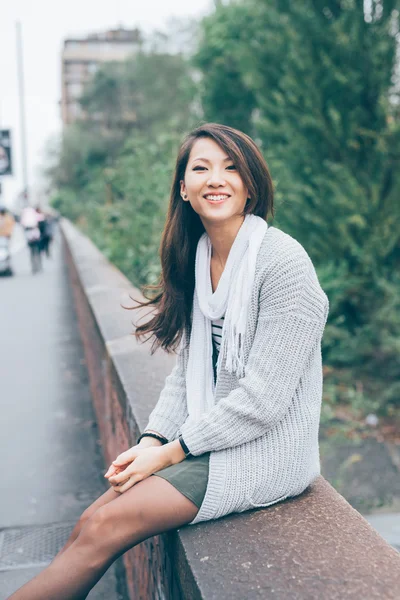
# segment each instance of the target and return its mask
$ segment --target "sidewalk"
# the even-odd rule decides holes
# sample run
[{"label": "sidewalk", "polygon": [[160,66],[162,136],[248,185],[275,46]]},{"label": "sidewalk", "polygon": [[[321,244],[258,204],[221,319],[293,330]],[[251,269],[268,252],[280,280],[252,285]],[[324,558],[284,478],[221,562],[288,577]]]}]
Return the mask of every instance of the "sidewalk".
[{"label": "sidewalk", "polygon": [[374,514],[365,516],[366,520],[375,528],[386,541],[399,551],[400,551],[400,513],[384,514]]},{"label": "sidewalk", "polygon": [[[72,526],[83,510],[107,488],[102,476],[105,470],[90,395],[88,379],[73,304],[61,251],[61,242],[57,237],[52,259],[43,259],[44,271],[32,276],[27,249],[22,248],[13,254],[14,278],[0,278],[0,394],[2,405],[0,424],[0,451],[2,458],[0,506],[0,600],[5,600],[12,592],[37,573],[48,563],[65,541]],[[89,600],[126,600],[124,580],[121,564],[117,562],[89,595]]]},{"label": "sidewalk", "polygon": [[400,550],[400,476],[399,449],[395,444],[383,441],[379,441],[371,437],[363,439],[343,439],[343,437],[331,438],[320,435],[320,445],[322,469],[322,474],[346,499],[352,506],[361,513],[389,544]]}]

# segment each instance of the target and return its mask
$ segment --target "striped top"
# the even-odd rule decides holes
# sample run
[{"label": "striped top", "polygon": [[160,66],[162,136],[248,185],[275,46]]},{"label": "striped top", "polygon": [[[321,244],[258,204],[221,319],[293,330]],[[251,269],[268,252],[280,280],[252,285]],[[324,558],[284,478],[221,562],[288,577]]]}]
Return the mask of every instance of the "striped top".
[{"label": "striped top", "polygon": [[221,344],[222,336],[222,330],[224,322],[224,317],[212,321],[212,338],[217,351],[218,351],[219,354]]}]

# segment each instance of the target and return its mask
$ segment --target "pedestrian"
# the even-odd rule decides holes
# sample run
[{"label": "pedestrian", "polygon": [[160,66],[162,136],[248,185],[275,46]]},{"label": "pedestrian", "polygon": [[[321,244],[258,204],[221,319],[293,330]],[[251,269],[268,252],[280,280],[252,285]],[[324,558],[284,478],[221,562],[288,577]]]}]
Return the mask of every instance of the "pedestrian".
[{"label": "pedestrian", "polygon": [[10,240],[15,226],[15,220],[11,212],[7,210],[4,206],[0,206],[0,237],[4,237]]},{"label": "pedestrian", "polygon": [[36,273],[42,269],[41,254],[41,235],[39,225],[40,222],[44,220],[43,215],[31,206],[26,206],[22,211],[20,221],[21,224],[24,229],[26,239],[30,252],[30,256],[32,273]]},{"label": "pedestrian", "polygon": [[267,216],[273,213],[273,188],[269,170],[256,144],[245,134],[223,125],[205,124],[188,135],[180,148],[160,250],[162,273],[156,295],[134,308],[146,306],[158,309],[150,320],[136,329],[136,337],[153,335],[153,352],[158,346],[168,351],[177,349],[177,360],[138,443],[118,456],[105,474],[112,487],[83,513],[64,548],[44,571],[10,597],[14,600],[71,600],[85,597],[118,555],[149,537],[175,528],[271,504],[301,494],[320,473],[318,434],[322,389],[321,341],[328,310],[328,301],[319,284],[312,262],[303,247],[290,236],[267,223]]},{"label": "pedestrian", "polygon": [[52,236],[51,219],[50,215],[43,212],[40,207],[36,207],[36,212],[42,217],[38,223],[40,234],[40,251],[46,254],[47,258],[50,258],[50,244],[52,240]]},{"label": "pedestrian", "polygon": [[15,220],[12,214],[7,210],[5,206],[0,206],[0,237],[5,237],[10,240],[15,226]]},{"label": "pedestrian", "polygon": [[0,206],[0,275],[5,275],[12,276],[13,272],[11,260],[10,244],[15,225],[15,219],[11,212],[7,210],[4,206]]}]

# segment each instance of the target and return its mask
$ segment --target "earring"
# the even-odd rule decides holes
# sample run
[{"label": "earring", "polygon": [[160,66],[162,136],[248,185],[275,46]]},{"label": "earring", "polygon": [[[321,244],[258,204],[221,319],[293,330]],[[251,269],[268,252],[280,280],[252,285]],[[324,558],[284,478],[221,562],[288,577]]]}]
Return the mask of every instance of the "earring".
[{"label": "earring", "polygon": [[185,201],[187,199],[187,195],[186,194],[182,194],[182,197]]}]

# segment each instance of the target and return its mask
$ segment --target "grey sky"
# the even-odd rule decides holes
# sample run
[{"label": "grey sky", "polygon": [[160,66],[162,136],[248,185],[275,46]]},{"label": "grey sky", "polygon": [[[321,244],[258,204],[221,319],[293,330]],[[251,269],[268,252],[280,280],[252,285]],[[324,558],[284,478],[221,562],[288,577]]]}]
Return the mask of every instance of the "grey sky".
[{"label": "grey sky", "polygon": [[164,28],[167,19],[171,17],[200,16],[208,12],[213,4],[212,0],[196,0],[195,4],[184,0],[113,0],[109,2],[100,2],[92,0],[69,0],[65,2],[56,2],[52,0],[5,0],[1,10],[0,29],[0,128],[12,128],[14,151],[14,177],[3,178],[3,202],[10,206],[22,186],[17,72],[16,67],[16,44],[15,21],[21,20],[23,34],[29,171],[29,182],[37,187],[40,181],[40,168],[43,163],[43,153],[46,140],[60,130],[60,115],[58,103],[60,96],[60,55],[63,39],[74,36],[79,37],[92,32],[100,31],[120,25],[129,28],[138,26],[145,31]]}]

